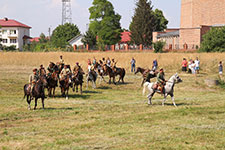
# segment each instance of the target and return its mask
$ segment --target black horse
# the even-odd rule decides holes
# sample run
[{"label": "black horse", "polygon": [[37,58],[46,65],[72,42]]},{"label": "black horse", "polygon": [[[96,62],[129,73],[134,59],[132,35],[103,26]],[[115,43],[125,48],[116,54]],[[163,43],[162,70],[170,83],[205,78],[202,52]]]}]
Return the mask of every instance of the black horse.
[{"label": "black horse", "polygon": [[109,84],[111,84],[111,78],[113,78],[113,83],[116,84],[115,80],[115,76],[116,76],[112,68],[108,66],[105,64],[103,67],[104,73],[109,76]]},{"label": "black horse", "polygon": [[124,68],[114,67],[113,68],[115,75],[115,76],[119,75],[119,79],[118,81],[119,83],[121,79],[123,84],[124,83],[124,79],[126,72]]},{"label": "black horse", "polygon": [[[37,101],[40,97],[42,100],[42,106],[44,110],[44,100],[45,98],[44,89],[47,85],[47,82],[46,75],[41,75],[39,79],[35,84],[32,91],[33,98],[35,99],[35,103],[34,110],[36,109],[37,105]],[[25,86],[24,84],[24,98],[27,97],[28,109],[32,109],[30,108],[31,98],[30,92],[31,90],[31,86],[30,84],[26,84]]]},{"label": "black horse", "polygon": [[83,74],[85,73],[79,70],[72,78],[73,84],[74,82],[73,87],[73,91],[75,91],[75,86],[76,88],[76,92],[78,92],[78,87],[80,84],[80,92],[82,95],[82,90],[83,78]]}]

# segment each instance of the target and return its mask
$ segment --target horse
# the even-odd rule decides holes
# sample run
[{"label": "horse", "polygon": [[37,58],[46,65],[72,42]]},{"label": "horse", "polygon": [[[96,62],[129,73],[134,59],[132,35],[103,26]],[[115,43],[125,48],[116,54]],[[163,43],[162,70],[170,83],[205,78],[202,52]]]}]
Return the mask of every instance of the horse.
[{"label": "horse", "polygon": [[118,81],[119,83],[121,79],[123,84],[124,83],[124,79],[126,72],[124,68],[120,68],[116,67],[112,69],[115,70],[115,76],[119,75],[119,79]]},{"label": "horse", "polygon": [[64,79],[62,79],[59,81],[61,89],[62,96],[67,98],[65,99],[68,99],[68,93],[70,85],[70,74],[67,74]]},{"label": "horse", "polygon": [[113,78],[113,83],[116,84],[115,79],[115,74],[111,67],[109,67],[109,66],[105,64],[103,67],[104,73],[109,76],[109,84],[111,84],[111,78]]},{"label": "horse", "polygon": [[157,76],[158,71],[154,71],[149,69],[145,69],[140,67],[139,66],[135,72],[135,74],[136,74],[140,72],[142,74],[143,78],[141,85],[142,87],[147,78],[148,74],[149,73],[150,73],[149,76],[150,74],[149,78],[150,78],[149,81],[151,80],[150,79],[155,77]]},{"label": "horse", "polygon": [[[174,75],[167,81],[163,91],[164,100],[163,98],[162,104],[164,107],[164,104],[168,95],[170,95],[174,106],[177,107],[175,103],[174,96],[174,87],[176,83],[178,83],[182,82],[182,80],[178,75],[177,73]],[[145,93],[147,87],[148,91],[149,92],[147,98],[148,96],[148,104],[151,105],[152,105],[152,104],[151,100],[155,93],[158,92],[156,93],[161,93],[160,91],[156,90],[154,90],[154,83],[145,82],[143,86],[144,87],[143,90],[143,96]]]},{"label": "horse", "polygon": [[[47,85],[47,82],[46,75],[41,75],[39,79],[34,86],[32,92],[32,94],[35,99],[35,103],[34,110],[36,109],[37,105],[37,101],[40,97],[42,100],[42,107],[44,110],[44,100],[45,98],[44,89]],[[28,108],[29,110],[31,109],[30,104],[32,99],[31,98],[30,92],[31,90],[31,85],[29,84],[25,84],[24,87],[24,98],[27,97]]]},{"label": "horse", "polygon": [[97,70],[98,74],[100,78],[100,84],[102,80],[103,81],[106,82],[104,78],[104,73],[103,66],[97,62],[96,62],[94,66],[94,69]]},{"label": "horse", "polygon": [[98,76],[96,72],[93,70],[91,71],[89,71],[87,75],[86,82],[87,80],[87,85],[86,89],[88,89],[89,80],[90,81],[92,82],[92,88],[96,89],[94,88],[96,88],[96,84],[97,76]]},{"label": "horse", "polygon": [[76,92],[78,92],[78,87],[80,84],[80,92],[82,95],[82,90],[83,78],[83,74],[85,73],[79,70],[72,78],[73,84],[74,82],[73,87],[73,91],[75,91],[75,86],[76,88]]},{"label": "horse", "polygon": [[58,77],[57,71],[55,71],[47,78],[48,86],[48,96],[51,97],[52,95],[53,92],[53,99],[55,96],[55,88],[57,87]]}]

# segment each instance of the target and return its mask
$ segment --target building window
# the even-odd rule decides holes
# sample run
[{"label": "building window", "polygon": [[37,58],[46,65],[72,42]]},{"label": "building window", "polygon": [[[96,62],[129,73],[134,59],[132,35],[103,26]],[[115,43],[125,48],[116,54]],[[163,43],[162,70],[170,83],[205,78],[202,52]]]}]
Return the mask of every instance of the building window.
[{"label": "building window", "polygon": [[17,39],[10,39],[10,43],[17,43]]},{"label": "building window", "polygon": [[8,40],[6,39],[2,39],[2,43],[8,43]]},{"label": "building window", "polygon": [[2,30],[2,34],[7,34],[7,30]]},{"label": "building window", "polygon": [[16,34],[16,30],[10,30],[10,34]]}]

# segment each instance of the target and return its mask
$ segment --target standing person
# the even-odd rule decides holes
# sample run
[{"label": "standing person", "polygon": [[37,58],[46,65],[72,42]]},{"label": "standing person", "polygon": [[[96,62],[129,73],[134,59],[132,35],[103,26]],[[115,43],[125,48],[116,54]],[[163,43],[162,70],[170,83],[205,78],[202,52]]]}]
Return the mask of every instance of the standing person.
[{"label": "standing person", "polygon": [[156,71],[158,67],[158,62],[156,58],[153,62],[152,69],[154,71]]},{"label": "standing person", "polygon": [[196,65],[195,61],[192,61],[191,65],[190,66],[190,67],[192,74],[196,74]]},{"label": "standing person", "polygon": [[222,79],[223,69],[222,61],[220,61],[218,66],[219,68],[219,73],[220,79]]},{"label": "standing person", "polygon": [[186,59],[187,58],[183,58],[182,65],[182,71],[185,72],[187,71],[187,67],[188,63]]},{"label": "standing person", "polygon": [[199,57],[196,57],[195,64],[195,71],[198,75],[199,74],[200,66],[200,62],[198,58]]},{"label": "standing person", "polygon": [[131,72],[135,72],[135,67],[136,61],[133,56],[132,59],[130,63],[131,65]]},{"label": "standing person", "polygon": [[188,73],[190,73],[191,75],[192,71],[191,67],[192,63],[192,59],[189,59],[188,66]]}]

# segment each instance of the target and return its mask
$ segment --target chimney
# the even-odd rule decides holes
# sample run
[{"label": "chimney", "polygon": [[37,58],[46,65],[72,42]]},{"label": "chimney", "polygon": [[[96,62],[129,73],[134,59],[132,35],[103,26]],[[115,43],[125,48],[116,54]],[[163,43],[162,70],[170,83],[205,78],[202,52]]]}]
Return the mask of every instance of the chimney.
[{"label": "chimney", "polygon": [[5,16],[4,21],[8,21],[8,18],[6,17]]}]

